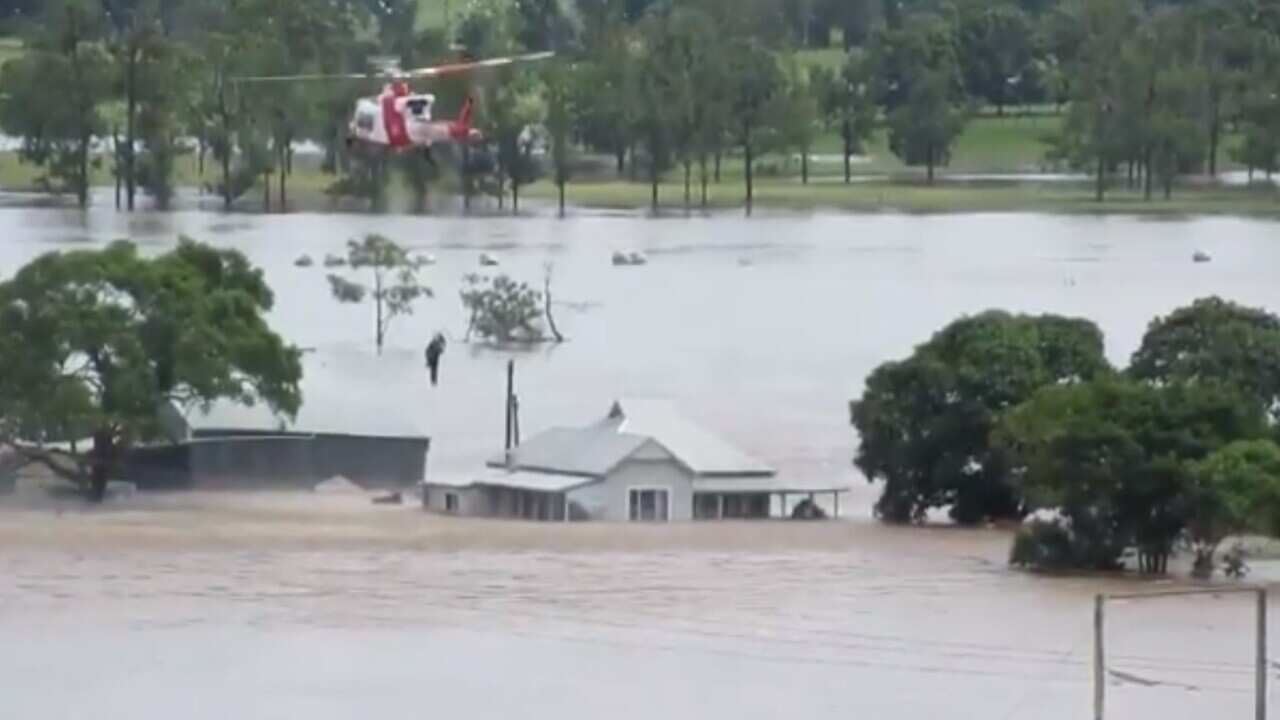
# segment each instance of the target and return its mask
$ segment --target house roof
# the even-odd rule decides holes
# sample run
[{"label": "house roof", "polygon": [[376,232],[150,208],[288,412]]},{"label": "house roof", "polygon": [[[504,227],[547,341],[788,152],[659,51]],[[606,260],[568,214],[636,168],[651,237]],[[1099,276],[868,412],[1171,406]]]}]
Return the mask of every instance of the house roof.
[{"label": "house roof", "polygon": [[602,477],[649,442],[658,444],[696,475],[704,477],[773,477],[773,470],[680,415],[669,402],[656,400],[618,400],[602,420],[582,428],[554,428],[531,438],[513,450],[509,464],[504,454],[489,460],[489,466],[589,477]]},{"label": "house roof", "polygon": [[644,399],[619,399],[613,406],[608,415],[597,427],[606,427],[620,433],[651,437],[699,476],[774,476],[773,469],[681,415],[672,403],[664,400]]},{"label": "house roof", "polygon": [[472,485],[509,488],[543,492],[561,492],[596,482],[599,478],[586,478],[577,476],[538,472],[517,471],[513,472],[500,471],[477,479]]},{"label": "house roof", "polygon": [[734,494],[759,493],[773,493],[786,492],[799,494],[812,493],[847,492],[852,490],[851,483],[836,481],[785,481],[780,478],[769,476],[760,477],[724,477],[694,478],[693,483],[693,492],[698,493],[704,492]]},{"label": "house roof", "polygon": [[649,439],[642,436],[619,432],[613,428],[602,426],[589,426],[585,428],[554,428],[532,437],[513,450],[510,464],[504,454],[490,460],[489,465],[493,467],[507,467],[582,477],[602,477],[646,443]]},{"label": "house roof", "polygon": [[290,422],[262,403],[246,406],[230,401],[218,401],[206,408],[194,407],[181,414],[189,432],[236,432],[306,434],[425,439],[428,434],[421,421],[427,397],[427,380],[415,353],[392,353],[379,357],[366,351],[348,350],[328,350],[303,354],[302,403],[295,420]]}]

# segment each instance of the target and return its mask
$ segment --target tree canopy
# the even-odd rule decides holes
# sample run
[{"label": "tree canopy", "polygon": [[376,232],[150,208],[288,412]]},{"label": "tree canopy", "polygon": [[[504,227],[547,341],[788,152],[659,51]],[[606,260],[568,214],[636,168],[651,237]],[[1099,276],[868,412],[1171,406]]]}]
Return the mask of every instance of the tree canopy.
[{"label": "tree canopy", "polygon": [[919,520],[932,508],[949,508],[954,520],[964,523],[1021,516],[1022,502],[1012,483],[1004,450],[991,444],[990,435],[1004,414],[1028,399],[1042,386],[1080,382],[1108,371],[1099,330],[1089,321],[1053,316],[1022,316],[993,311],[953,322],[917,348],[908,359],[880,365],[868,378],[862,398],[852,404],[852,421],[862,439],[855,462],[869,480],[885,483],[876,511],[884,519],[896,522]]},{"label": "tree canopy", "polygon": [[[238,252],[219,250],[184,239],[174,250],[149,260],[129,242],[117,242],[104,249],[45,254],[0,285],[0,364],[7,368],[0,383],[0,435],[23,453],[86,487],[99,500],[121,449],[131,443],[153,439],[159,434],[162,408],[171,403],[184,408],[223,399],[249,404],[261,401],[289,416],[299,407],[300,353],[269,329],[264,316],[273,306],[273,294],[258,271]],[[75,441],[92,438],[92,452],[75,453]],[[52,449],[56,443],[71,443],[72,451]]]}]

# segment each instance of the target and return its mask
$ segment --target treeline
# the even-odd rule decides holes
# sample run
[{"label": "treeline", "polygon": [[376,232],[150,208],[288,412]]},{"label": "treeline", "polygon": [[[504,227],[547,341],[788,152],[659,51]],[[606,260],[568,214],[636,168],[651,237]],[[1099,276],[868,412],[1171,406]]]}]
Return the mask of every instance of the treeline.
[{"label": "treeline", "polygon": [[[5,66],[0,127],[24,141],[22,157],[43,168],[48,188],[77,193],[84,203],[94,165],[107,161],[129,208],[140,188],[164,206],[173,193],[175,158],[195,152],[202,177],[207,157],[218,171],[208,186],[229,204],[257,187],[266,205],[287,203],[295,142],[310,140],[324,148],[323,170],[336,175],[330,192],[384,204],[388,180],[399,174],[422,206],[431,187],[518,203],[521,186],[547,175],[563,193],[570,178],[587,172],[648,180],[656,207],[660,182],[673,174],[683,182],[685,204],[704,203],[728,156],[740,168],[749,209],[761,155],[799,156],[800,181],[808,182],[810,149],[824,131],[842,138],[845,181],[852,177],[850,159],[879,128],[886,131],[891,152],[932,179],[974,113],[1034,105],[1064,112],[1061,131],[1045,139],[1048,157],[1094,175],[1098,200],[1116,182],[1170,194],[1180,173],[1216,173],[1225,154],[1250,168],[1271,173],[1280,153],[1280,8],[1265,0],[1206,0],[1182,3],[1129,0],[473,0],[454,3],[442,25],[420,28],[418,0],[50,0],[44,3],[0,2],[0,16],[25,37],[25,53]],[[445,171],[410,155],[388,158],[351,152],[341,143],[354,98],[374,91],[367,82],[249,85],[234,82],[240,76],[367,71],[371,56],[392,55],[406,67],[458,60],[458,46],[474,57],[551,48],[558,58],[541,67],[499,72],[472,86],[468,78],[434,85],[442,114],[453,112],[468,92],[479,93],[479,122],[489,140],[485,148],[465,149]],[[828,48],[824,62],[804,49]]]},{"label": "treeline", "polygon": [[993,311],[955,321],[918,347],[909,358],[880,366],[868,377],[863,397],[851,404],[852,420],[862,440],[855,463],[870,480],[884,483],[876,511],[884,521],[921,522],[931,510],[944,510],[961,525],[1033,517],[1016,539],[1011,560],[1034,567],[1107,569],[1119,566],[1127,551],[1136,550],[1142,571],[1165,572],[1169,556],[1184,545],[1195,553],[1197,572],[1209,574],[1221,541],[1243,533],[1280,534],[1280,438],[1280,316],[1209,297],[1153,320],[1126,369],[1113,369],[1104,357],[1102,332],[1089,321],[1055,316],[1022,316]]}]

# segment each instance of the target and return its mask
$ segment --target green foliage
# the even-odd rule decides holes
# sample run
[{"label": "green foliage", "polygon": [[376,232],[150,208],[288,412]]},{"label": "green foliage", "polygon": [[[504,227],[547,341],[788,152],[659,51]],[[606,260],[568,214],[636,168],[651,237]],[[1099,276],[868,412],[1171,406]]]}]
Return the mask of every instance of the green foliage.
[{"label": "green foliage", "polygon": [[22,139],[21,159],[43,168],[44,174],[38,182],[50,191],[75,193],[81,206],[87,205],[90,172],[96,161],[91,155],[93,139],[104,134],[103,106],[109,95],[111,63],[99,44],[104,20],[96,4],[83,0],[57,0],[46,11],[46,24],[32,40],[27,52],[20,58],[5,64],[0,79],[4,94],[0,109],[0,125],[6,133]]},{"label": "green foliage", "polygon": [[876,70],[871,59],[861,51],[850,52],[839,72],[826,72],[816,67],[811,78],[817,95],[820,115],[827,124],[836,126],[841,139],[845,183],[851,182],[850,157],[862,151],[864,144],[875,129],[877,111],[872,95]]},{"label": "green foliage", "polygon": [[916,350],[908,359],[879,366],[868,378],[862,399],[852,404],[852,421],[862,439],[855,462],[870,481],[883,481],[884,489],[875,509],[881,518],[895,522],[920,521],[929,509],[949,507],[952,518],[966,524],[993,518],[1019,517],[1023,503],[1011,482],[1006,452],[990,442],[991,433],[1004,415],[1045,386],[1071,384],[1108,372],[1099,330],[1087,321],[1051,316],[1016,316],[993,311],[953,322]]},{"label": "green foliage", "polygon": [[559,214],[563,216],[565,209],[565,187],[571,176],[571,163],[573,151],[571,134],[574,128],[574,118],[577,113],[574,90],[576,69],[568,66],[560,60],[550,64],[544,76],[546,116],[545,123],[552,169],[552,178],[558,189]]},{"label": "green foliage", "polygon": [[1212,574],[1214,554],[1225,538],[1245,532],[1253,532],[1273,536],[1280,534],[1280,448],[1268,439],[1232,442],[1217,450],[1201,461],[1193,465],[1191,473],[1194,481],[1192,514],[1187,527],[1197,555],[1197,569],[1203,577]]},{"label": "green foliage", "polygon": [[933,15],[918,14],[909,16],[901,27],[884,29],[876,37],[870,53],[877,68],[878,94],[885,109],[890,136],[889,143],[891,151],[907,165],[925,165],[931,183],[936,165],[947,165],[951,146],[964,127],[967,117],[953,33],[946,22]]},{"label": "green foliage", "polygon": [[413,314],[413,304],[421,298],[433,296],[431,289],[418,281],[417,274],[421,264],[402,247],[382,235],[370,234],[360,241],[349,240],[347,264],[355,271],[367,270],[371,280],[367,284],[349,280],[334,274],[328,276],[332,295],[338,302],[358,304],[370,297],[375,305],[375,344],[377,351],[381,355],[389,325],[395,317]]},{"label": "green foliage", "polygon": [[1249,308],[1215,297],[1201,299],[1166,316],[1153,320],[1132,358],[1129,373],[1137,379],[1160,384],[1180,382],[1214,382],[1234,387],[1248,400],[1257,404],[1260,409],[1274,414],[1280,411],[1280,317],[1260,308]]},{"label": "green foliage", "polygon": [[961,4],[958,15],[958,58],[968,92],[995,106],[1002,115],[1004,107],[1028,97],[1035,85],[1035,34],[1031,19],[1021,8],[1008,3],[977,0]]},{"label": "green foliage", "polygon": [[1236,440],[1262,437],[1267,427],[1264,419],[1252,404],[1242,401],[1231,389],[1214,383],[1151,385],[1110,376],[1079,384],[1047,386],[1001,420],[993,442],[1009,452],[1023,496],[1032,509],[1052,510],[1064,517],[1072,543],[1071,562],[1094,568],[1115,565],[1126,548],[1138,547],[1146,570],[1160,572],[1202,498],[1193,479],[1191,464]]},{"label": "green foliage", "polygon": [[517,342],[533,342],[543,340],[543,335],[539,327],[539,320],[543,313],[542,294],[525,283],[517,282],[504,274],[492,278],[471,273],[464,278],[465,285],[461,293],[462,303],[469,316],[467,336],[468,340],[473,332],[483,339],[502,343]]},{"label": "green foliage", "polygon": [[0,364],[7,368],[0,386],[0,434],[33,459],[53,465],[43,443],[80,439],[92,433],[95,448],[91,455],[62,454],[78,468],[70,475],[100,499],[120,446],[158,436],[162,409],[168,402],[186,406],[227,399],[247,404],[261,401],[290,416],[299,408],[300,351],[284,343],[265,323],[274,299],[260,272],[237,252],[216,249],[184,239],[176,249],[153,259],[142,258],[131,243],[118,242],[100,250],[48,254],[23,267],[11,280],[0,284]]}]

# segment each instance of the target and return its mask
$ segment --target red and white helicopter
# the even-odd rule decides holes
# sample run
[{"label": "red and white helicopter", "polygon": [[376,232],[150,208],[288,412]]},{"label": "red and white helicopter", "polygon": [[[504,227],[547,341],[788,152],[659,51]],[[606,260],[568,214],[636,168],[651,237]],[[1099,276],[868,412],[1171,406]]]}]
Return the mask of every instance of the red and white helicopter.
[{"label": "red and white helicopter", "polygon": [[433,110],[436,99],[435,94],[411,92],[409,82],[419,79],[435,79],[509,65],[545,60],[555,56],[551,51],[401,70],[394,59],[381,58],[374,61],[382,67],[379,74],[302,75],[292,76],[263,76],[238,78],[241,83],[256,83],[384,79],[385,83],[380,94],[358,99],[348,129],[347,146],[359,144],[398,153],[419,148],[432,163],[431,147],[442,143],[471,144],[482,142],[484,138],[480,131],[472,126],[474,100],[468,95],[456,119],[434,119]]}]

